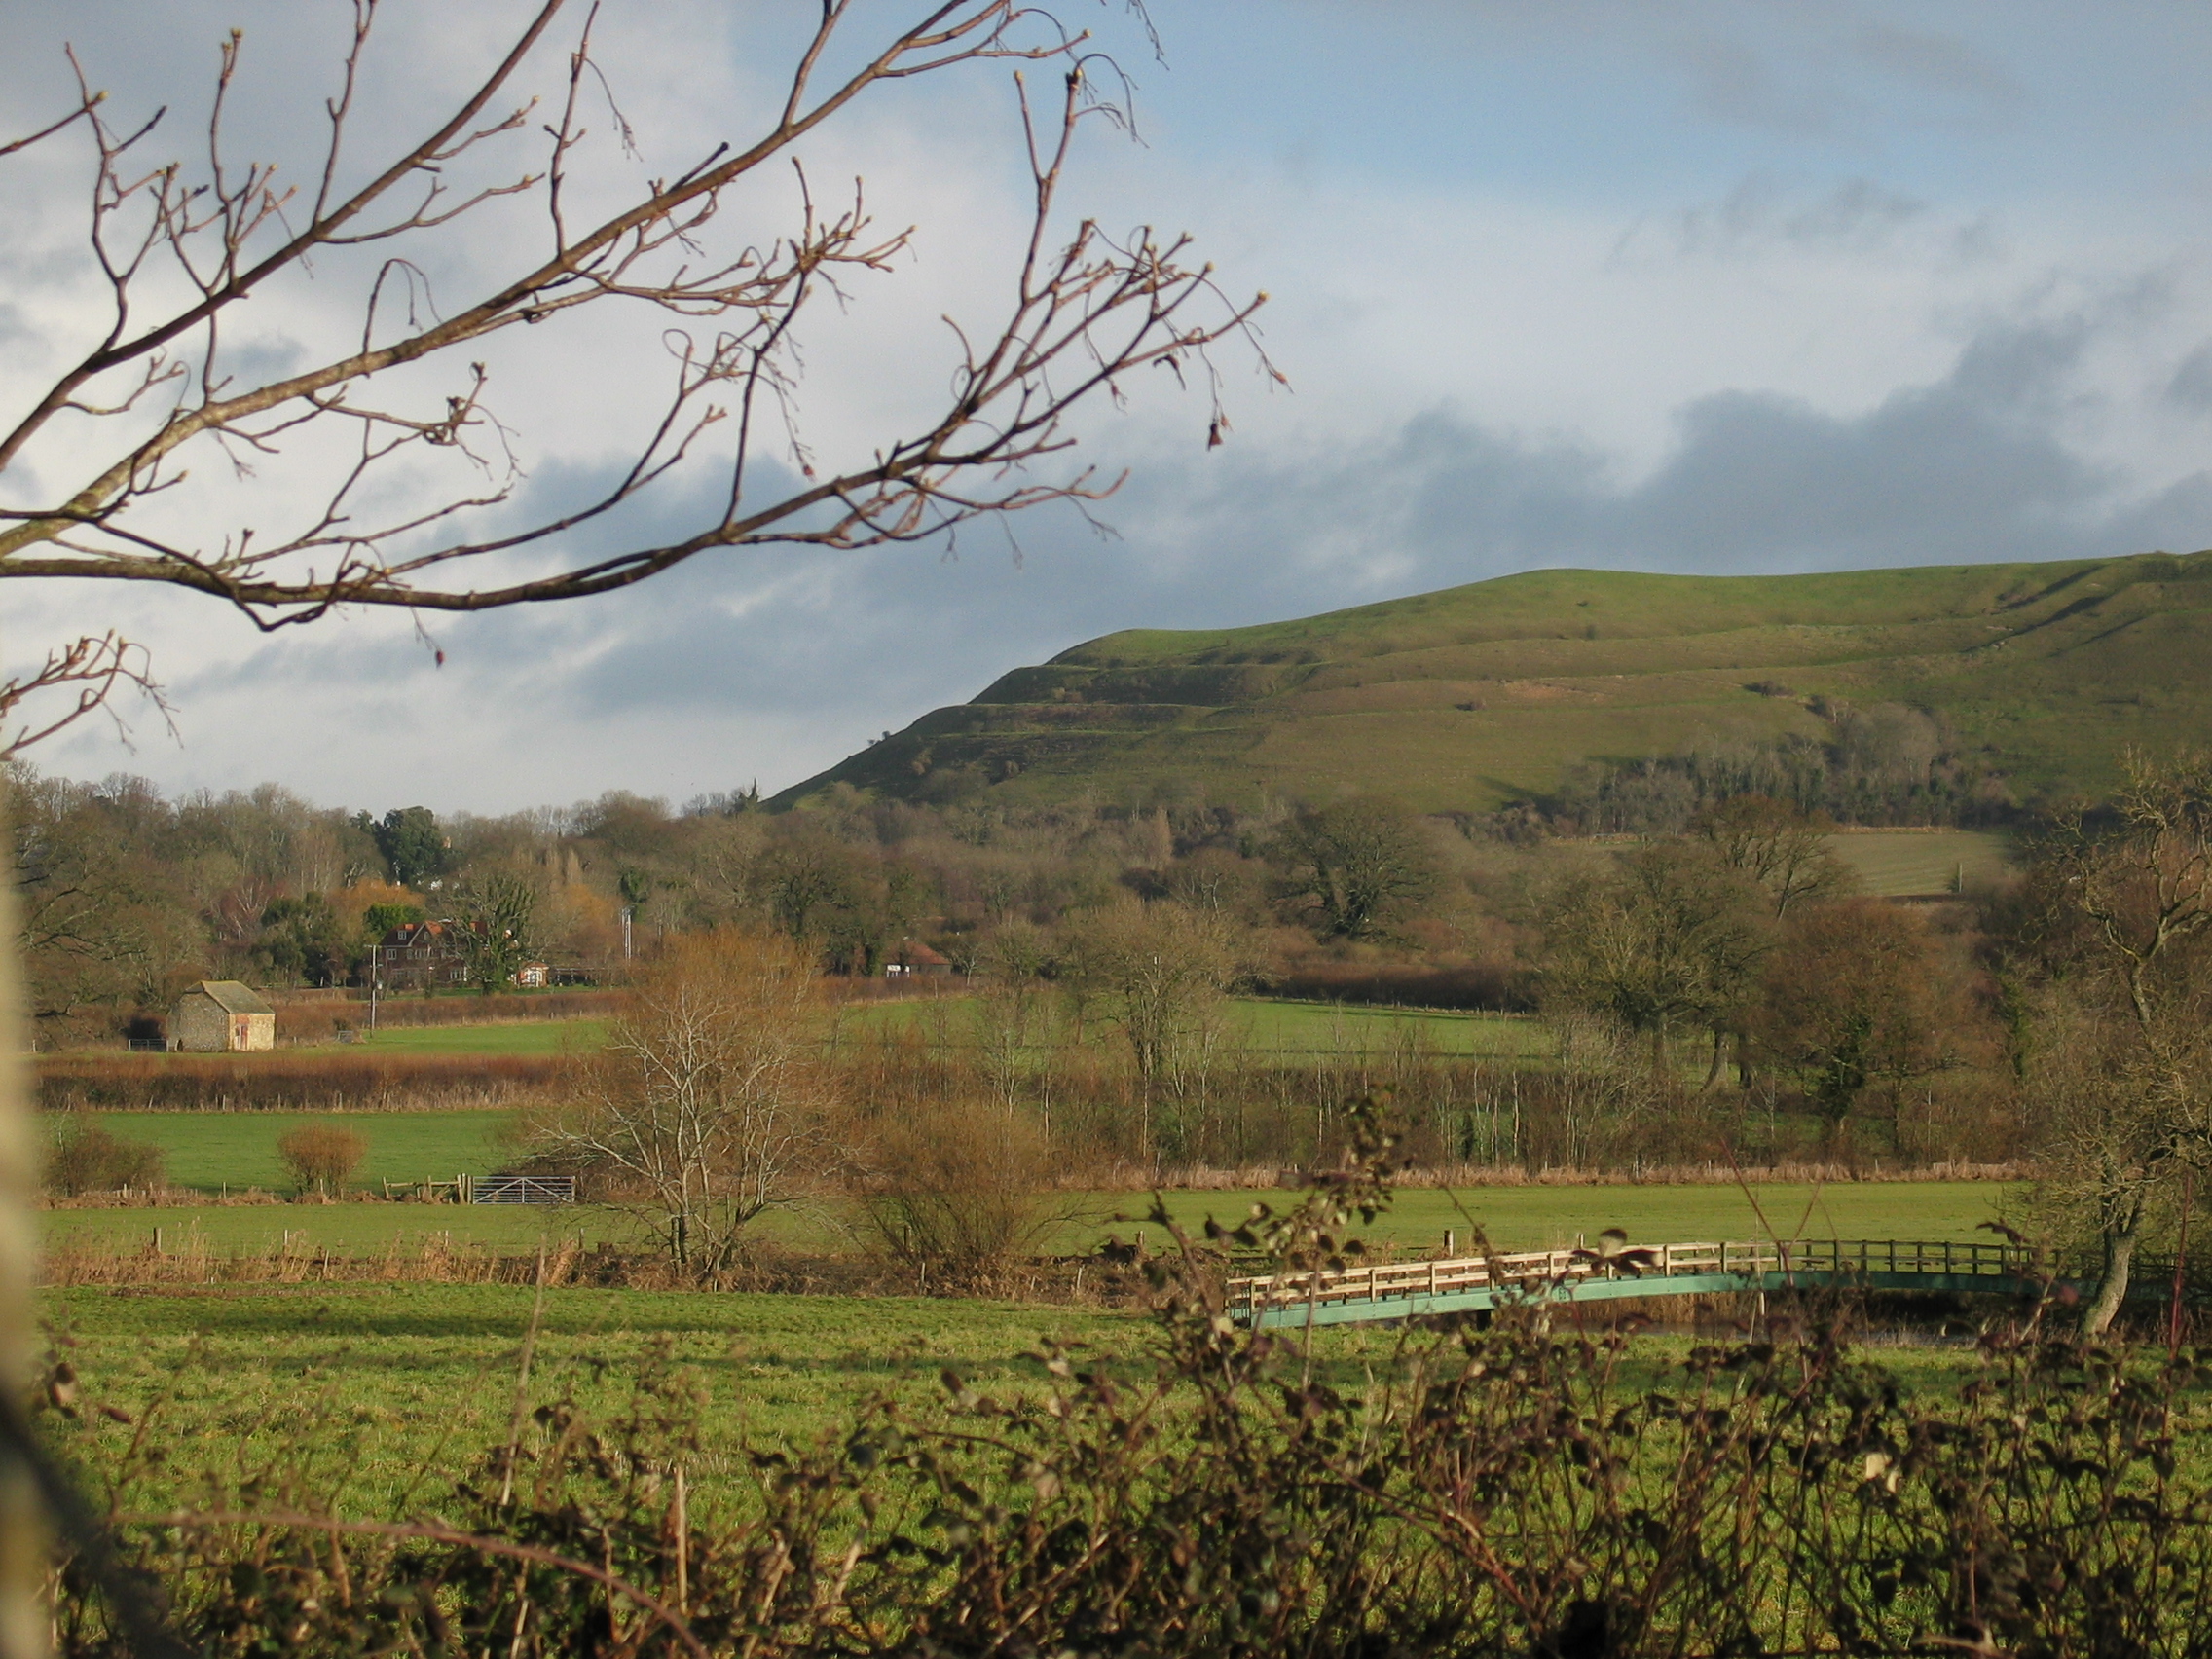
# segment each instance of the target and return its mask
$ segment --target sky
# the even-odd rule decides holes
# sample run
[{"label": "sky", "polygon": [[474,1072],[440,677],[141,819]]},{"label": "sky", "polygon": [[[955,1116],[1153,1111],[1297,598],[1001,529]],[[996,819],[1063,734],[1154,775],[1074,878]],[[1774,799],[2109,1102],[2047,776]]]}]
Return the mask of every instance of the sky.
[{"label": "sky", "polygon": [[[1151,0],[1159,53],[1120,2],[1066,1],[1131,81],[1135,135],[1094,130],[1076,154],[1069,203],[1104,225],[1188,233],[1229,295],[1266,291],[1260,340],[1284,387],[1237,344],[1215,353],[1232,430],[1209,450],[1206,398],[1152,386],[1077,413],[1080,461],[1127,480],[1088,520],[1062,506],[969,527],[953,546],[713,553],[617,597],[467,618],[351,613],[270,635],[199,595],[18,581],[0,589],[0,649],[13,666],[75,632],[120,625],[150,647],[176,719],[88,720],[31,755],[41,768],[85,778],[130,770],[175,792],[278,783],[326,804],[500,812],[622,790],[676,800],[756,782],[770,793],[1017,666],[1118,628],[1252,624],[1556,565],[1730,574],[2199,549],[2212,528],[2212,13],[2158,4],[1560,0]],[[794,418],[822,456],[864,456],[940,397],[952,358],[942,318],[996,315],[1025,211],[1010,74],[997,64],[903,85],[853,106],[802,149],[811,180],[861,180],[879,224],[915,227],[910,251],[807,318]],[[233,144],[294,163],[331,81],[348,9],[331,0],[7,0],[0,135],[56,109],[64,40],[120,110],[202,109],[218,41],[244,28]],[[594,187],[678,168],[756,119],[781,52],[777,9],[697,0],[606,0],[599,50],[640,155],[608,160]],[[496,354],[493,385],[522,470],[511,512],[568,501],[608,474],[667,371],[657,334],[597,323]],[[100,326],[99,293],[81,252],[85,153],[64,143],[0,163],[0,415]],[[364,92],[376,136],[417,131],[525,16],[511,0],[386,0]],[[359,323],[341,261],[313,284],[280,292],[238,336],[248,368]],[[245,524],[293,504],[292,457],[201,473],[175,509]],[[424,259],[456,292],[506,251],[496,215]],[[684,473],[609,534],[646,535],[694,516],[713,480]],[[790,206],[781,174],[732,204],[729,232],[768,237]],[[51,452],[0,484],[19,503],[76,461]],[[861,0],[860,27],[904,16],[894,0]]]}]

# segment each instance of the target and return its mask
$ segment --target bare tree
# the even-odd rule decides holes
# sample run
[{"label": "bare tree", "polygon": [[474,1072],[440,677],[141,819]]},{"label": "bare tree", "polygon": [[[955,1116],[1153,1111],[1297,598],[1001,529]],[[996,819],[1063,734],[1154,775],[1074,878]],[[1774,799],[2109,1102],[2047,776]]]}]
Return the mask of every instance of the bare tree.
[{"label": "bare tree", "polygon": [[1179,1106],[1203,1089],[1230,1033],[1223,1015],[1225,994],[1241,974],[1233,933],[1221,918],[1170,902],[1126,903],[1102,912],[1076,940],[1066,976],[1101,1021],[1118,1029],[1127,1044],[1139,1089],[1139,1157],[1156,1161],[1162,1150],[1155,1119],[1163,1094]]},{"label": "bare tree", "polygon": [[1836,825],[1825,812],[1808,812],[1762,794],[1742,794],[1708,804],[1690,820],[1689,830],[1712,844],[1724,865],[1755,879],[1772,897],[1776,918],[1784,918],[1794,903],[1831,897],[1851,890],[1856,874],[1831,852],[1826,843]]},{"label": "bare tree", "polygon": [[1041,1124],[1027,1113],[991,1103],[950,1101],[886,1116],[872,1125],[860,1189],[862,1218],[877,1243],[892,1256],[927,1271],[936,1266],[951,1284],[977,1284],[1017,1254],[1037,1247],[1073,1215],[1064,1150],[1054,1148]]},{"label": "bare tree", "polygon": [[827,1013],[812,952],[792,941],[732,932],[679,937],[638,978],[629,1011],[615,1023],[604,1051],[577,1065],[571,1105],[535,1117],[526,1132],[529,1143],[559,1163],[599,1174],[642,1195],[640,1202],[679,1268],[712,1272],[731,1263],[744,1228],[763,1213],[798,1201],[826,1158],[830,1092],[820,1066],[818,1042]]},{"label": "bare tree", "polygon": [[1762,894],[1705,849],[1687,844],[1659,843],[1636,849],[1607,869],[1569,880],[1551,896],[1545,919],[1548,946],[1543,975],[1545,997],[1556,1006],[1596,1013],[1648,1038],[1654,1072],[1668,1069],[1670,1041],[1677,1034],[1703,1030],[1714,1037],[1714,1062],[1707,1081],[1718,1072],[1721,1037],[1739,1017],[1754,983],[1758,963],[1769,945]]},{"label": "bare tree", "polygon": [[1433,896],[1441,883],[1438,862],[1419,819],[1390,801],[1357,798],[1328,806],[1300,811],[1278,833],[1272,852],[1286,873],[1282,884],[1285,898],[1321,938],[1368,939],[1385,937],[1405,910]]},{"label": "bare tree", "polygon": [[2065,1041],[2049,1045],[2028,1080],[2045,1137],[2046,1198],[2087,1223],[2101,1249],[2101,1283],[2084,1319],[2092,1333],[2106,1330],[2124,1301],[2138,1244],[2167,1192],[2187,1167],[2212,1164],[2212,756],[2189,753],[2163,764],[2132,752],[2123,758],[2123,780],[2103,820],[2079,812],[2063,822],[2051,850],[2064,898],[2079,913],[2083,957],[2051,988]]},{"label": "bare tree", "polygon": [[1923,915],[1880,901],[1857,900],[1800,906],[1787,921],[1775,950],[1767,957],[1746,1033],[1761,1062],[1792,1077],[1832,1142],[1842,1143],[1847,1121],[1868,1091],[1888,1088],[1893,1103],[1902,1085],[1956,1064],[1958,1049],[1973,1024],[1972,1011],[1958,993],[1958,977],[1941,960],[1939,940]]},{"label": "bare tree", "polygon": [[[595,3],[543,0],[450,110],[396,137],[367,98],[379,49],[380,0],[355,0],[326,103],[326,131],[298,158],[238,160],[228,136],[245,59],[239,32],[222,43],[199,153],[158,152],[167,112],[119,117],[72,52],[64,96],[0,158],[71,142],[85,147],[90,275],[105,321],[44,385],[18,380],[0,405],[0,578],[163,583],[225,600],[266,630],[310,621],[347,605],[461,612],[613,591],[719,547],[854,548],[937,537],[980,515],[1103,497],[1119,481],[1065,464],[1070,409],[1098,393],[1118,397],[1150,366],[1219,391],[1208,347],[1247,326],[1259,302],[1230,302],[1184,239],[1067,220],[1060,200],[1078,131],[1128,120],[1116,70],[1085,34],[1017,0],[937,0],[893,26],[846,0],[825,0],[795,47],[781,93],[755,128],[698,147],[677,172],[637,181],[634,133],[594,55]],[[1053,67],[1051,107],[1037,107],[1017,68],[1017,137],[1032,185],[1033,219],[985,325],[948,324],[949,389],[936,411],[859,457],[820,466],[793,405],[803,320],[853,273],[891,271],[912,235],[874,224],[860,184],[830,204],[812,186],[798,148],[873,88],[997,63]],[[498,391],[513,336],[533,330],[532,352],[576,349],[579,312],[645,321],[665,356],[664,395],[629,436],[628,460],[595,496],[559,505],[520,502],[522,417]],[[18,730],[18,744],[81,717],[121,682],[157,691],[138,646],[105,633],[61,647],[41,670],[0,682],[0,719],[34,690],[77,686],[77,708]],[[332,331],[273,376],[240,344],[273,308],[302,300]],[[717,480],[682,530],[624,543],[620,509],[675,478]],[[789,165],[787,219],[765,236],[757,213],[777,165]],[[1206,433],[1217,444],[1227,424],[1215,396]]]}]

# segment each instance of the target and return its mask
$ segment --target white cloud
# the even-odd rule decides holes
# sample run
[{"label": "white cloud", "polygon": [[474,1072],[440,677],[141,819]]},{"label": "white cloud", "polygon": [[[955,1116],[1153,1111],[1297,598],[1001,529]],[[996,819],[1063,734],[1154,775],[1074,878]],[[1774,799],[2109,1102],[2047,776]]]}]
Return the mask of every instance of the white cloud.
[{"label": "white cloud", "polygon": [[[1137,472],[1105,512],[1124,539],[1102,543],[1065,511],[1020,523],[1021,564],[991,530],[972,531],[954,562],[926,547],[860,555],[719,555],[631,595],[572,608],[424,624],[449,657],[441,670],[407,617],[349,617],[267,638],[205,601],[80,591],[8,596],[11,659],[76,625],[116,620],[153,642],[182,710],[182,750],[143,723],[135,757],[91,727],[50,748],[42,763],[87,774],[125,764],[176,786],[278,780],[322,799],[498,809],[619,787],[679,796],[757,778],[773,790],[1009,668],[1112,627],[1256,621],[1556,562],[1736,570],[2046,556],[2212,542],[2212,497],[2200,473],[2212,405],[2212,269],[2201,234],[2147,206],[2171,178],[2104,170],[2089,188],[1971,187],[1935,159],[1860,141],[1883,110],[1930,131],[2002,127],[2046,145],[2051,93],[1994,14],[1964,8],[1923,24],[1899,7],[1842,7],[1816,27],[1719,3],[1683,9],[1681,26],[1622,22],[1642,8],[1457,9],[1438,54],[1490,52],[1613,86],[1699,76],[1709,121],[1638,136],[1676,155],[1663,183],[1583,173],[1548,184],[1525,155],[1449,166],[1423,147],[1450,123],[1433,103],[1402,110],[1344,64],[1355,140],[1276,103],[1295,35],[1254,47],[1255,87],[1224,83],[1205,18],[1172,77],[1147,70],[1153,148],[1093,144],[1071,188],[1106,223],[1194,230],[1232,294],[1266,285],[1265,340],[1296,389],[1271,393],[1234,350],[1222,354],[1235,436],[1206,455],[1203,403],[1148,385],[1084,420],[1085,456]],[[1007,253],[1025,222],[1004,80],[987,74],[953,89],[907,88],[808,145],[810,178],[827,201],[862,172],[881,224],[919,226],[913,251],[889,276],[858,277],[808,332],[800,416],[828,458],[856,454],[926,415],[946,385],[945,312],[987,321],[1003,311]],[[517,509],[578,498],[607,474],[666,379],[655,326],[608,318],[505,340],[487,355],[529,470]],[[767,94],[727,8],[687,0],[642,27],[609,10],[609,73],[654,168],[675,167],[756,113]],[[0,253],[0,382],[93,314],[58,277],[73,200],[44,161],[8,203],[22,228]],[[327,284],[279,294],[252,348],[270,355],[328,338]],[[305,10],[247,5],[278,62],[315,61]],[[704,467],[626,524],[640,537],[674,527],[712,479]],[[145,92],[161,54],[118,36],[100,42]],[[731,210],[768,224],[792,186],[781,172]],[[425,110],[460,71],[454,52],[399,102]],[[480,244],[435,274],[457,285],[504,250]],[[508,8],[461,8],[480,55]],[[196,0],[177,29],[210,39],[224,7]],[[1404,53],[1428,38],[1412,4],[1396,7]],[[0,101],[20,103],[23,74],[0,66]],[[1403,119],[1400,166],[1373,134]],[[411,472],[393,499],[435,487]]]}]

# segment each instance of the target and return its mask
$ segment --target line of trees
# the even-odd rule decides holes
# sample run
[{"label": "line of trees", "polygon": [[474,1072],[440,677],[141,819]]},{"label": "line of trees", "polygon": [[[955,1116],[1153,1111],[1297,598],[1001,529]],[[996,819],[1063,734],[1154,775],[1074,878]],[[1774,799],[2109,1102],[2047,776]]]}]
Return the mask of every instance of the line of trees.
[{"label": "line of trees", "polygon": [[[634,948],[739,923],[805,941],[831,974],[872,977],[905,940],[926,939],[966,969],[1030,952],[1048,977],[1123,904],[1162,901],[1211,919],[1240,969],[1328,947],[1456,946],[1473,896],[1450,868],[1454,832],[1382,801],[1247,812],[1198,802],[1009,811],[994,807],[930,808],[840,797],[809,813],[767,815],[755,790],[697,798],[682,808],[617,793],[568,809],[443,818],[419,805],[374,814],[318,808],[278,788],[167,799],[143,780],[121,776],[91,784],[43,776],[18,762],[7,774],[34,1014],[49,1042],[117,1034],[166,1006],[188,980],[226,976],[276,987],[364,983],[372,945],[399,923],[428,918],[455,923],[477,984],[493,989],[530,956],[603,976],[620,970],[627,913]],[[1443,895],[1442,921],[1414,912]]]},{"label": "line of trees", "polygon": [[929,1038],[959,1060],[933,1090],[1030,1115],[1048,1138],[1137,1163],[1328,1157],[1329,1114],[1311,1068],[1258,1051],[1226,1001],[1233,991],[1393,972],[1458,973],[1542,1016],[1541,1052],[1517,1069],[1406,1055],[1424,1148],[1438,1160],[1617,1163],[1707,1158],[2042,1159],[2048,1211],[2100,1254],[2109,1318],[2138,1252],[2176,1228],[2212,1135],[2212,761],[2134,759],[2115,799],[2046,820],[2016,882],[1942,903],[1903,904],[1857,896],[1825,812],[1743,792],[1704,802],[1676,830],[1614,843],[1552,839],[1530,846],[1490,828],[1357,798],[1249,811],[1193,799],[1019,809],[869,801],[847,792],[801,813],[766,814],[751,792],[670,806],[618,794],[564,811],[442,820],[419,806],[374,816],[317,809],[276,789],[168,800],[136,779],[81,785],[16,768],[9,776],[35,1012],[55,1035],[120,1031],[164,1005],[180,979],[220,973],[278,983],[344,982],[389,925],[424,914],[457,919],[488,985],[529,951],[617,970],[625,910],[642,954],[680,956],[721,929],[778,942],[810,975],[872,976],[903,940],[931,941],[967,975],[961,1028]]},{"label": "line of trees", "polygon": [[[2046,1236],[2092,1253],[2101,1287],[2087,1317],[2100,1330],[2119,1312],[2138,1252],[2175,1228],[2212,1147],[2212,760],[2133,758],[2115,800],[2051,821],[2016,883],[1941,903],[1901,903],[1858,896],[1819,816],[1762,796],[1737,796],[1699,812],[1681,835],[1569,850],[1502,887],[1450,862],[1446,830],[1363,802],[1291,815],[1245,853],[1175,844],[1171,818],[1123,824],[1165,856],[1109,898],[1044,922],[1017,912],[977,931],[968,998],[894,1029],[838,1036],[814,993],[826,946],[767,932],[689,935],[657,961],[608,1065],[624,1082],[580,1096],[598,1129],[547,1129],[553,1150],[591,1155],[658,1192],[678,1259],[732,1250],[749,1216],[780,1198],[756,1152],[766,1134],[784,1171],[836,1165],[887,1125],[944,1124],[947,1147],[996,1112],[1002,1147],[1049,1146],[1052,1167],[1326,1161],[1340,1151],[1352,1099],[1386,1088],[1406,1113],[1406,1146],[1424,1161],[1596,1166],[1784,1160],[2036,1161],[2035,1219]],[[1519,1065],[1436,1053],[1411,1029],[1380,1049],[1316,1065],[1258,1051],[1226,998],[1254,977],[1269,932],[1301,925],[1307,949],[1381,949],[1382,920],[1419,892],[1430,916],[1448,894],[1472,916],[1509,926],[1541,1014],[1541,1044]],[[692,1098],[668,1053],[714,1057],[713,1044],[655,1026],[680,980],[687,997],[792,996],[782,1024],[830,1060],[777,1059],[780,1100],[805,1101],[806,1131],[757,1116],[723,1167],[722,1220],[702,1233],[646,1160],[616,1145],[637,1132],[616,1098]],[[1352,894],[1418,873],[1354,933]],[[1347,877],[1342,848],[1373,848],[1375,868]],[[775,1020],[762,1001],[741,1022],[750,1045]],[[671,1144],[708,1145],[705,1134],[673,1128]],[[1419,950],[1408,921],[1389,947]]]},{"label": "line of trees", "polygon": [[1819,734],[1788,733],[1770,740],[1713,737],[1669,755],[1609,761],[1589,761],[1573,768],[1555,791],[1516,803],[1498,815],[1501,825],[1529,833],[1676,833],[1702,811],[1749,794],[1784,803],[1799,811],[1862,825],[1955,826],[2015,822],[2021,810],[2005,779],[1957,738],[1940,712],[1887,702],[1862,707],[1819,694],[1799,699],[1789,687],[1769,682],[1747,687],[1774,697],[1797,700],[1825,726]]}]

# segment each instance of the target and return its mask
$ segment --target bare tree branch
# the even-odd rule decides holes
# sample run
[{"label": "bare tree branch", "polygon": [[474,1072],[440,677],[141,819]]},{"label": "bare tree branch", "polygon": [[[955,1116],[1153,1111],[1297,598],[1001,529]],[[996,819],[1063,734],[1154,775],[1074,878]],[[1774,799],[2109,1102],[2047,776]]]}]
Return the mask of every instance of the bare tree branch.
[{"label": "bare tree branch", "polygon": [[[109,308],[101,338],[26,405],[0,440],[0,475],[66,481],[0,511],[0,578],[157,582],[221,598],[269,630],[355,605],[461,611],[588,596],[633,585],[713,548],[854,548],[928,539],[973,519],[1055,501],[1095,502],[1120,483],[1088,469],[1041,470],[1074,445],[1069,413],[1099,393],[1118,402],[1138,368],[1203,374],[1212,444],[1228,428],[1209,348],[1233,336],[1256,348],[1251,302],[1231,301],[1183,237],[1110,237],[1091,220],[1064,227],[1059,203],[1078,132],[1093,120],[1126,123],[1123,105],[1093,92],[1092,69],[1112,65],[1050,14],[1007,0],[940,0],[851,55],[851,0],[828,0],[795,55],[778,110],[761,129],[581,222],[574,167],[588,143],[584,90],[597,81],[623,154],[635,139],[593,55],[594,4],[571,36],[553,118],[534,131],[529,79],[571,5],[544,0],[475,87],[425,135],[391,149],[349,191],[348,157],[373,141],[359,93],[376,43],[378,0],[357,0],[305,199],[267,162],[229,161],[223,128],[241,61],[238,34],[222,43],[203,162],[135,163],[161,115],[126,132],[77,71],[74,110],[0,155],[80,124],[92,139],[89,242]],[[858,181],[844,207],[819,208],[795,147],[877,84],[1003,61],[1060,65],[1058,109],[1042,115],[1015,75],[1034,212],[994,331],[979,339],[951,324],[958,359],[940,412],[858,461],[820,475],[796,417],[796,332],[812,302],[850,271],[888,272],[910,247],[910,232],[875,230]],[[619,473],[592,499],[484,535],[468,521],[511,504],[523,476],[479,344],[593,306],[658,311],[672,369],[659,412],[638,426]],[[240,380],[224,333],[283,277],[343,278],[315,259],[372,243],[394,249],[363,281],[353,345],[272,378]],[[274,531],[239,509],[187,536],[153,509],[210,445],[267,512],[271,467],[288,484],[311,481],[319,505]],[[680,535],[586,553],[579,535],[712,451],[726,468],[727,492]],[[793,222],[767,241],[720,239],[734,186],[779,156],[793,162]],[[427,452],[450,452],[482,481],[378,517],[365,507]],[[507,237],[488,250],[470,226],[494,203],[538,200],[544,241]],[[463,245],[496,270],[462,305],[427,307],[426,269],[455,269]],[[782,419],[799,487],[756,491],[764,411]],[[87,658],[57,682],[32,676],[18,692],[91,681]],[[421,370],[450,362],[449,390],[425,396]],[[336,461],[322,436],[349,432],[352,459]]]},{"label": "bare tree branch", "polygon": [[[114,719],[120,734],[129,731],[113,705],[114,694],[126,685],[133,687],[157,710],[173,735],[173,711],[162,687],[152,677],[151,659],[144,647],[112,630],[100,636],[85,636],[50,653],[45,662],[33,672],[0,681],[0,761],[5,761],[98,710]],[[41,714],[42,723],[27,723],[7,731],[17,709],[29,698],[63,687],[75,687],[74,701],[60,715]]]}]

